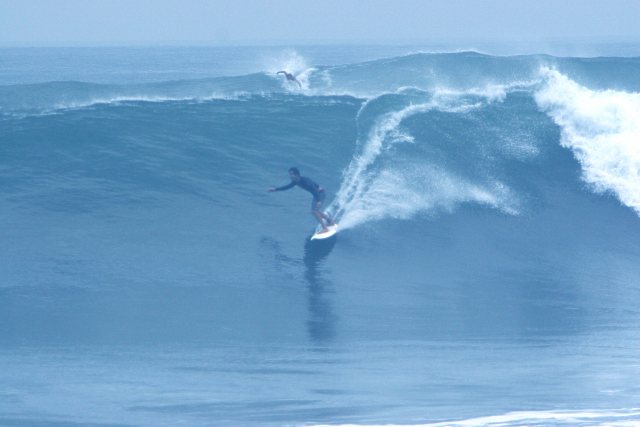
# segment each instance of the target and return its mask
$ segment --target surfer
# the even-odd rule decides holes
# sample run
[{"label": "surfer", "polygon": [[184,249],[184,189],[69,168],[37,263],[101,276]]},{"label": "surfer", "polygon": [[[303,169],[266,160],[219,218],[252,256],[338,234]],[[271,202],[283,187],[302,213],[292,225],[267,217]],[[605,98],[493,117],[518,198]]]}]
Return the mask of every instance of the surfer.
[{"label": "surfer", "polygon": [[294,82],[298,84],[301,89],[302,87],[302,85],[301,84],[294,75],[283,70],[281,71],[279,71],[275,74],[282,74],[286,77],[287,81]]},{"label": "surfer", "polygon": [[335,225],[335,222],[327,215],[321,211],[321,209],[325,199],[325,190],[308,177],[301,176],[299,170],[295,167],[291,167],[288,171],[291,181],[289,184],[279,187],[272,187],[267,190],[268,192],[283,191],[290,189],[297,186],[311,193],[313,196],[311,207],[311,212],[321,225],[323,233],[328,231],[327,226]]}]

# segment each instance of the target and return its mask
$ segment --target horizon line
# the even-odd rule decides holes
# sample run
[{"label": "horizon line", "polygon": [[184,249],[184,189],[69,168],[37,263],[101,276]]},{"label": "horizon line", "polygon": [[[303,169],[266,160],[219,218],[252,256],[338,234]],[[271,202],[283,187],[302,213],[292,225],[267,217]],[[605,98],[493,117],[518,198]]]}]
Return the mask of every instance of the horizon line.
[{"label": "horizon line", "polygon": [[90,47],[272,47],[276,48],[280,47],[347,46],[383,46],[387,47],[420,46],[436,45],[443,46],[466,45],[470,48],[474,45],[519,46],[530,46],[539,45],[548,47],[555,44],[560,46],[567,45],[575,47],[582,46],[587,47],[608,44],[640,44],[640,39],[626,38],[606,38],[590,39],[586,37],[575,37],[573,38],[522,39],[507,40],[503,39],[476,39],[472,40],[464,38],[419,40],[395,40],[391,41],[371,40],[353,40],[349,41],[333,40],[326,40],[320,41],[306,40],[293,43],[289,41],[276,40],[272,41],[256,41],[250,40],[233,42],[202,40],[173,40],[153,41],[147,40],[121,41],[0,41],[0,48],[43,48]]}]

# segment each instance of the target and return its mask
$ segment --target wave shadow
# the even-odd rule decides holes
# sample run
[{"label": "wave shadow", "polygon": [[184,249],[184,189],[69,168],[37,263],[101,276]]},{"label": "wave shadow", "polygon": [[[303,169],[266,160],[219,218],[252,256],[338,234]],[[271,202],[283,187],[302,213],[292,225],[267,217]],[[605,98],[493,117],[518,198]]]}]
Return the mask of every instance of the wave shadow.
[{"label": "wave shadow", "polygon": [[333,284],[323,276],[323,271],[320,267],[332,251],[335,246],[337,240],[336,236],[325,240],[306,240],[304,248],[304,253],[303,262],[305,266],[304,278],[308,285],[309,292],[308,296],[309,318],[307,325],[308,332],[312,341],[317,344],[324,344],[334,339],[336,326],[336,317],[333,311],[331,299],[326,295],[332,292],[332,288]]}]

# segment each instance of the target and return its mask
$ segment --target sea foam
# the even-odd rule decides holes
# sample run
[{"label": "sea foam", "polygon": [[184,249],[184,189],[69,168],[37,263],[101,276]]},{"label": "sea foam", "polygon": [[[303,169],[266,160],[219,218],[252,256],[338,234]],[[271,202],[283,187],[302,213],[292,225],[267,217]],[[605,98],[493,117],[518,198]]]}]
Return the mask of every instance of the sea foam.
[{"label": "sea foam", "polygon": [[[505,97],[496,95],[495,87],[489,90],[476,90],[469,92],[440,91],[433,93],[423,93],[413,90],[408,93],[401,91],[396,95],[406,95],[406,105],[379,113],[357,143],[358,150],[344,173],[342,184],[333,203],[329,209],[338,220],[343,230],[371,221],[387,218],[406,219],[420,212],[431,213],[439,211],[451,211],[460,203],[476,203],[490,206],[510,214],[517,213],[515,198],[508,186],[497,179],[489,179],[478,182],[459,173],[439,166],[431,159],[427,158],[399,156],[393,149],[398,144],[429,144],[429,141],[418,140],[401,128],[402,123],[410,117],[434,111],[461,115],[495,101],[500,101]],[[366,122],[367,107],[375,103],[375,99],[364,104],[358,116],[361,122]],[[420,97],[428,98],[419,103]]]},{"label": "sea foam", "polygon": [[[499,415],[494,415],[451,421],[416,424],[349,424],[333,425],[333,427],[439,427],[499,427],[522,426],[546,426],[553,425],[560,426],[625,427],[638,426],[638,417],[640,413],[639,409],[625,409],[621,410],[547,411],[523,411],[511,412]],[[328,425],[314,425],[314,427],[328,427]]]},{"label": "sea foam", "polygon": [[592,90],[580,85],[556,70],[544,68],[540,71],[544,79],[544,83],[534,96],[540,109],[547,113],[561,129],[561,145],[571,149],[581,165],[584,179],[594,191],[601,193],[608,192],[613,193],[625,205],[635,210],[640,216],[640,93],[636,93],[610,90]]}]

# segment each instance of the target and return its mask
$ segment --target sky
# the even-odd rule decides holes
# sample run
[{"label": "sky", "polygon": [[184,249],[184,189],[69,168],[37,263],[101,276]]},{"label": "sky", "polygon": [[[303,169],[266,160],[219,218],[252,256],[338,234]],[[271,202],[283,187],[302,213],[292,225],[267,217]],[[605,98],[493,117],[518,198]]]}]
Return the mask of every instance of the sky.
[{"label": "sky", "polygon": [[0,0],[0,45],[50,46],[55,45],[150,45],[176,44],[247,45],[358,44],[362,43],[387,44],[458,41],[538,42],[553,41],[615,41],[640,42],[640,0],[327,0],[24,0]]}]

